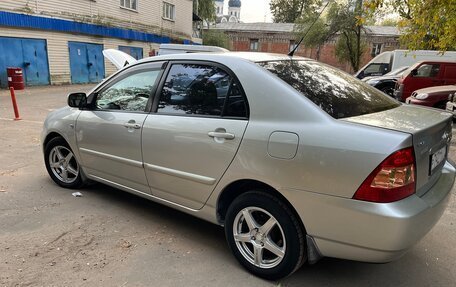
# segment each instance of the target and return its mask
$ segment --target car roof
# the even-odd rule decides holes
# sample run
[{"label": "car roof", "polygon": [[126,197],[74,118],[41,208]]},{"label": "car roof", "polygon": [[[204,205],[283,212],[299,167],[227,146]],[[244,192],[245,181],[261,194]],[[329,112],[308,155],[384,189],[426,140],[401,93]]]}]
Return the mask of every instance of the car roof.
[{"label": "car roof", "polygon": [[203,53],[192,53],[170,54],[166,55],[149,57],[138,61],[140,63],[155,61],[180,60],[191,60],[216,61],[237,60],[241,60],[253,62],[282,61],[283,60],[310,60],[310,59],[302,57],[295,56],[291,57],[287,55],[281,54],[270,53],[250,52],[225,52],[221,53],[215,52],[207,52]]}]

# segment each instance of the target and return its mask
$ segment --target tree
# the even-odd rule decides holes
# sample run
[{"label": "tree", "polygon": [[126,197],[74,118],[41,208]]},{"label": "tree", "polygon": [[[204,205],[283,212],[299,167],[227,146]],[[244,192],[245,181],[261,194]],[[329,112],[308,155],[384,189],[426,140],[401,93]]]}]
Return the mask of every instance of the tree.
[{"label": "tree", "polygon": [[209,29],[204,31],[203,36],[203,43],[204,45],[215,46],[223,47],[224,48],[229,49],[229,39],[228,37],[223,31],[214,29]]},{"label": "tree", "polygon": [[271,0],[270,5],[270,10],[273,16],[273,21],[277,23],[294,23],[301,17],[302,17],[306,10],[314,10],[317,5],[321,5],[321,0]]},{"label": "tree", "polygon": [[421,0],[365,0],[366,13],[374,14],[383,9],[390,9],[396,12],[400,15],[399,26],[402,33],[400,39],[402,43],[412,50],[423,49],[432,49],[444,51],[456,49],[456,39],[455,35],[456,27],[456,4],[454,0],[429,0],[425,1]]},{"label": "tree", "polygon": [[337,37],[336,50],[336,57],[341,61],[349,61],[354,70],[358,70],[361,57],[367,45],[361,39],[362,32],[359,14],[360,12],[360,0],[349,0],[344,3],[331,2],[328,7],[328,11],[324,17],[320,18],[321,10],[307,11],[305,15],[298,21],[297,30],[298,37],[304,37],[303,43],[308,46],[313,47],[317,47],[317,60],[319,57],[319,47],[332,38]]},{"label": "tree", "polygon": [[215,6],[213,0],[194,0],[193,3],[193,9],[194,13],[198,15],[199,17],[207,22],[214,22],[216,18],[216,13]]},{"label": "tree", "polygon": [[398,20],[396,19],[388,18],[390,19],[385,19],[380,22],[380,25],[383,26],[398,26]]}]

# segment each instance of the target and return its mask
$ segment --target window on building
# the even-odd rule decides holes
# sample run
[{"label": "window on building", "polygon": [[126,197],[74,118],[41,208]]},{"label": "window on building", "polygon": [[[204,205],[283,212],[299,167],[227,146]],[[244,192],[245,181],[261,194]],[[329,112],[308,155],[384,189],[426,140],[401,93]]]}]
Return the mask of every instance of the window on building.
[{"label": "window on building", "polygon": [[217,7],[217,14],[220,14],[220,7]]},{"label": "window on building", "polygon": [[163,18],[170,20],[174,20],[175,18],[175,5],[165,2],[163,2]]},{"label": "window on building", "polygon": [[124,8],[130,9],[137,10],[137,1],[139,0],[120,0],[120,6]]},{"label": "window on building", "polygon": [[382,44],[380,43],[374,43],[372,48],[371,55],[373,57],[374,57],[380,54],[382,48]]},{"label": "window on building", "polygon": [[259,46],[259,42],[258,39],[251,39],[250,42],[250,51],[258,51]]}]

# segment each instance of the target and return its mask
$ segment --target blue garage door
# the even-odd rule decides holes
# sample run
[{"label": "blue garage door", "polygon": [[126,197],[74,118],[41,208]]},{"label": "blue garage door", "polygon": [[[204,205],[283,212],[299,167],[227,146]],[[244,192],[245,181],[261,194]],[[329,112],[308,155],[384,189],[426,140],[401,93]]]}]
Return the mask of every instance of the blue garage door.
[{"label": "blue garage door", "polygon": [[7,87],[7,76],[6,71],[7,67],[18,67],[22,68],[24,72],[25,84],[29,86],[34,85],[46,85],[50,83],[49,65],[48,60],[46,40],[36,39],[12,38],[0,37],[0,87]]},{"label": "blue garage door", "polygon": [[76,42],[68,42],[69,49],[70,61],[71,83],[96,83],[101,81],[105,76],[104,59],[102,53],[103,45],[86,43]]},{"label": "blue garage door", "polygon": [[124,52],[130,55],[137,60],[142,59],[143,57],[143,49],[138,47],[124,46],[119,46],[119,50]]}]

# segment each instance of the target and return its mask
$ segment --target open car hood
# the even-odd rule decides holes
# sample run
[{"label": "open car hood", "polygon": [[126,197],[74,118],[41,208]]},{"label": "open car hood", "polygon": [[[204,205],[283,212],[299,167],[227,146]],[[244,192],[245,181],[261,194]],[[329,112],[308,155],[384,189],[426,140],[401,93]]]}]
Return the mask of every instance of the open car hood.
[{"label": "open car hood", "polygon": [[104,56],[114,64],[117,68],[117,69],[121,69],[126,66],[136,63],[137,61],[136,59],[124,52],[114,49],[107,49],[102,52]]}]

